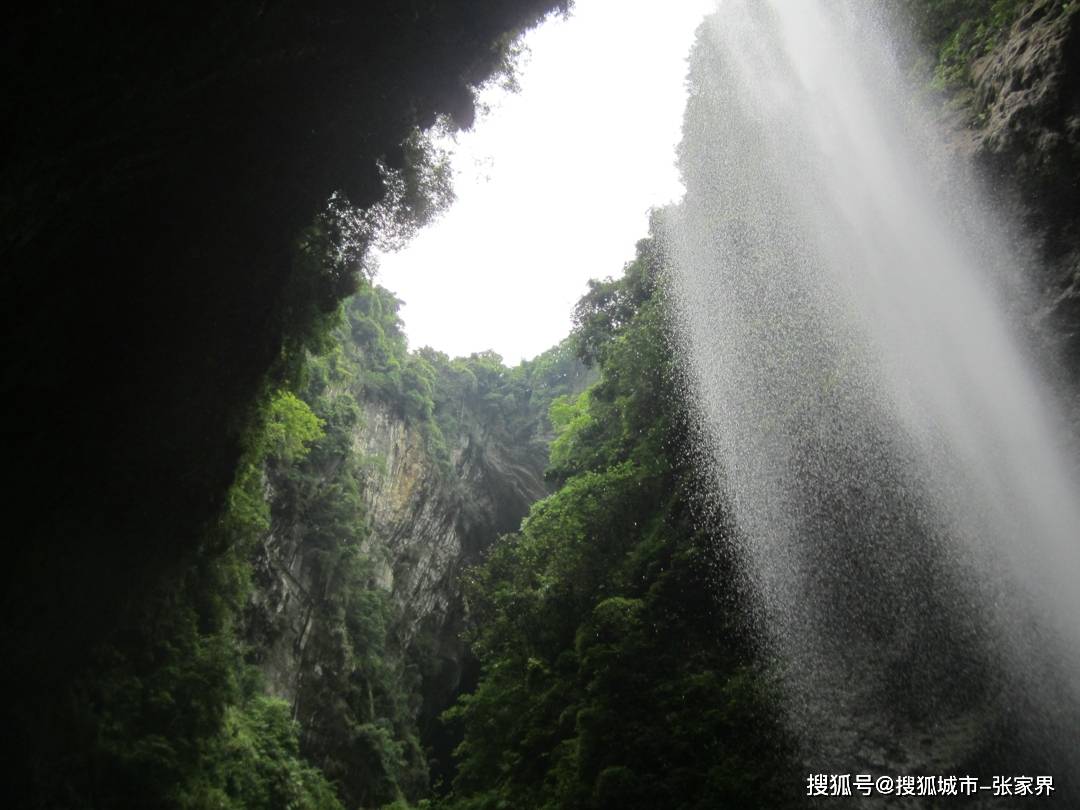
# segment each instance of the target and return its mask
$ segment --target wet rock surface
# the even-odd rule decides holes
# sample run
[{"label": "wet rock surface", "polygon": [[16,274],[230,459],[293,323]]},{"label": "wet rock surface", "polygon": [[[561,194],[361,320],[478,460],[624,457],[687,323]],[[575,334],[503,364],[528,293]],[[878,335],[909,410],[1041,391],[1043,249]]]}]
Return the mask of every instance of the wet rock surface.
[{"label": "wet rock surface", "polygon": [[972,65],[974,92],[966,109],[967,116],[963,124],[957,123],[959,141],[1000,197],[1009,217],[1034,237],[1035,248],[1043,261],[1037,282],[1044,299],[1043,313],[1051,331],[1060,337],[1060,347],[1074,377],[1080,368],[1080,234],[1075,213],[1080,205],[1080,15],[1072,4],[1051,0],[1037,0],[1028,7],[994,49]]},{"label": "wet rock surface", "polygon": [[[364,551],[380,562],[377,583],[391,593],[398,617],[394,628],[398,649],[406,652],[422,634],[427,673],[422,689],[425,706],[420,720],[427,721],[447,705],[460,686],[470,659],[460,635],[467,617],[462,598],[461,574],[501,534],[515,531],[532,503],[549,493],[542,474],[548,457],[535,446],[513,447],[499,437],[473,430],[465,435],[453,450],[449,469],[432,459],[421,431],[380,400],[363,402],[364,419],[353,434],[353,451],[365,462],[366,474],[362,491],[369,534]],[[295,703],[302,679],[314,676],[320,664],[308,644],[330,619],[320,611],[321,596],[314,567],[306,557],[303,525],[274,526],[255,559],[257,584],[251,628],[268,691]]]}]

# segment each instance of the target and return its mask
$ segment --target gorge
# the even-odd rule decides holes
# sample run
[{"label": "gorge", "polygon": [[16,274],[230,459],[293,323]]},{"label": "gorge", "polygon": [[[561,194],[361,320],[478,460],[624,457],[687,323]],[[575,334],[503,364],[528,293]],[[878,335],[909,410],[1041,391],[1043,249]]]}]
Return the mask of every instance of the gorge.
[{"label": "gorge", "polygon": [[[543,2],[325,2],[176,7],[169,15],[52,7],[19,13],[9,31],[4,186],[5,432],[15,539],[5,577],[4,688],[11,806],[100,808],[669,808],[946,805],[952,796],[810,797],[808,774],[1052,776],[1058,804],[1080,801],[1077,577],[1080,560],[1077,429],[1080,10],[1066,0],[904,0],[900,3],[726,0],[697,29],[678,161],[686,197],[652,214],[650,232],[625,268],[597,268],[565,342],[512,368],[490,351],[457,358],[406,343],[395,294],[381,287],[367,255],[374,244],[404,241],[449,202],[446,171],[423,129],[471,122],[473,87],[503,69],[513,37],[557,5]],[[992,808],[1034,800],[984,791],[966,802]]]}]

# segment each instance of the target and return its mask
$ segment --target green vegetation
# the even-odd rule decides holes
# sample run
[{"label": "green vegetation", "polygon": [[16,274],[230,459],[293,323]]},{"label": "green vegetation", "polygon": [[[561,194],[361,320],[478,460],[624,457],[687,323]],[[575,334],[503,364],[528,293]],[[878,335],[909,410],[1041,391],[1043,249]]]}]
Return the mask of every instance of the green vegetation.
[{"label": "green vegetation", "polygon": [[950,93],[957,93],[969,88],[972,80],[971,70],[975,61],[989,52],[1023,11],[1031,5],[1032,0],[905,0],[904,13],[911,23],[920,42],[935,59],[929,66],[933,74],[933,85],[936,89]]},{"label": "green vegetation", "polygon": [[935,85],[941,89],[955,89],[970,82],[972,65],[976,59],[988,53],[1015,19],[1026,4],[1025,0],[995,0],[995,2],[981,5],[990,7],[978,10],[972,9],[969,16],[949,20],[955,27],[941,46],[934,81]]},{"label": "green vegetation", "polygon": [[[74,776],[52,784],[48,803],[90,807],[370,808],[430,801],[446,808],[745,806],[767,795],[774,807],[797,806],[799,793],[769,680],[740,618],[741,598],[721,523],[697,514],[689,432],[683,414],[655,243],[646,239],[622,279],[594,282],[576,309],[574,334],[562,346],[510,370],[491,352],[453,360],[430,349],[408,352],[393,294],[364,281],[344,308],[322,354],[307,356],[296,393],[281,389],[267,399],[221,519],[194,565],[103,651],[94,679],[82,681],[71,696],[80,720],[65,765]],[[428,762],[418,722],[429,638],[401,645],[401,609],[380,579],[388,553],[370,533],[363,507],[363,481],[372,463],[354,449],[367,405],[387,406],[424,438],[433,468],[451,482],[460,451],[480,431],[513,445],[543,452],[552,438],[548,478],[559,490],[534,506],[518,534],[504,537],[467,579],[472,648],[483,666],[479,688],[446,714],[446,722],[458,730],[457,771],[448,795],[430,800]],[[265,538],[293,532],[298,538],[312,617],[293,705],[266,696],[258,671],[262,655],[288,628],[248,619],[253,559],[261,557]],[[599,369],[599,380],[579,395],[585,378],[579,358]]]},{"label": "green vegetation", "polygon": [[689,434],[682,414],[655,243],[647,239],[621,280],[595,283],[577,308],[574,342],[580,356],[598,364],[601,379],[580,397],[556,399],[550,411],[560,433],[553,444],[550,476],[561,485],[556,493],[535,505],[518,534],[504,537],[471,576],[468,591],[475,628],[472,641],[483,666],[480,686],[446,715],[465,729],[451,795],[435,803],[446,808],[748,807],[768,798],[769,807],[797,807],[801,790],[779,729],[769,680],[741,626],[738,590],[719,528],[705,529],[694,509],[694,476],[689,465]]},{"label": "green vegetation", "polygon": [[[439,159],[417,135],[445,115],[464,126],[474,118],[472,89],[502,70],[515,34],[557,7],[551,0],[465,0],[281,3],[226,0],[102,12],[102,8],[48,3],[21,7],[9,17],[0,98],[7,126],[0,224],[3,246],[3,444],[11,475],[4,587],[2,726],[18,750],[10,760],[9,806],[109,804],[111,793],[96,754],[104,744],[83,720],[106,711],[68,696],[112,675],[103,668],[119,656],[144,684],[183,623],[162,620],[159,633],[142,630],[171,598],[177,609],[202,600],[204,586],[179,584],[206,575],[238,541],[221,522],[231,490],[273,390],[288,388],[354,284],[356,251],[379,228],[386,238],[403,238],[445,200]],[[190,646],[216,632],[199,607]],[[187,733],[181,722],[167,740]]]},{"label": "green vegetation", "polygon": [[[400,243],[448,201],[446,163],[418,133],[442,112],[472,118],[467,82],[485,78],[505,59],[512,29],[563,3],[459,1],[361,9],[232,3],[218,13],[132,18],[131,32],[92,11],[36,12],[13,27],[14,57],[31,65],[6,97],[31,105],[18,123],[7,239],[11,254],[9,396],[9,465],[19,471],[15,526],[26,531],[8,568],[5,729],[24,749],[8,764],[22,776],[7,797],[17,807],[334,810],[429,803],[445,808],[786,807],[801,804],[802,783],[778,720],[772,677],[745,625],[746,610],[723,517],[698,513],[692,432],[682,406],[656,244],[646,239],[622,279],[594,282],[577,309],[573,337],[532,361],[508,369],[493,352],[455,359],[430,349],[408,351],[394,295],[371,282],[363,257],[372,240]],[[364,507],[364,481],[374,463],[354,449],[368,409],[377,402],[422,434],[429,460],[449,487],[477,443],[495,441],[529,459],[548,458],[552,495],[535,505],[518,532],[502,537],[466,581],[472,649],[483,667],[479,686],[445,715],[459,736],[456,777],[433,799],[420,712],[436,639],[400,640],[401,610],[384,585],[389,553],[371,533]],[[266,694],[261,655],[287,628],[254,619],[260,557],[270,536],[296,532],[309,584],[313,622],[300,681],[291,704]],[[906,0],[939,89],[957,93],[971,83],[971,66],[1030,3],[1022,0]],[[454,492],[465,513],[498,508]],[[146,143],[157,132],[174,134],[161,146]]]},{"label": "green vegetation", "polygon": [[284,703],[261,696],[258,672],[245,662],[238,632],[239,617],[251,587],[248,555],[269,525],[270,513],[261,493],[264,464],[298,462],[323,435],[320,422],[304,402],[282,390],[268,400],[229,496],[227,512],[208,535],[201,554],[182,575],[143,601],[138,619],[124,623],[98,651],[92,676],[79,679],[65,696],[68,722],[50,761],[35,774],[35,806],[135,808],[210,808],[295,807],[310,810],[336,810],[340,806],[327,780],[298,756],[298,731]]},{"label": "green vegetation", "polygon": [[[339,339],[367,327],[370,338],[363,351],[353,344],[335,341],[327,355],[309,358],[303,395],[324,428],[307,455],[290,459],[273,458],[267,468],[273,532],[299,531],[313,618],[304,654],[308,669],[318,665],[321,677],[302,677],[295,697],[296,711],[304,717],[302,751],[335,785],[346,807],[377,807],[406,795],[414,796],[426,786],[426,765],[415,733],[414,707],[410,705],[410,683],[399,655],[389,646],[394,610],[388,594],[375,583],[380,549],[366,550],[368,534],[361,497],[364,461],[353,452],[352,439],[363,418],[356,387],[365,376],[388,380],[387,365],[396,358],[383,352],[376,359],[373,349],[404,348],[403,336],[398,343],[384,335],[378,324],[386,321],[379,304],[393,301],[391,296],[366,284],[347,307],[348,316],[336,332]],[[280,627],[259,628],[254,653],[282,632]]]},{"label": "green vegetation", "polygon": [[[362,499],[364,475],[379,460],[360,457],[353,444],[369,403],[382,403],[423,435],[432,466],[451,483],[454,475],[453,451],[479,430],[545,455],[550,429],[544,417],[552,400],[582,387],[584,370],[566,345],[509,370],[493,352],[453,360],[430,349],[408,352],[394,295],[360,277],[358,292],[295,348],[304,358],[282,356],[294,387],[268,390],[252,420],[240,466],[221,518],[208,528],[198,555],[182,574],[148,597],[97,651],[93,667],[65,693],[64,728],[32,777],[37,806],[133,808],[365,808],[418,800],[428,792],[427,762],[417,726],[425,648],[403,649],[398,640],[400,610],[379,580],[387,565],[386,548],[370,535]],[[305,647],[304,674],[317,665],[320,677],[302,677],[293,706],[267,696],[259,670],[262,652],[285,628],[252,624],[253,560],[259,560],[267,536],[298,530],[315,619]],[[320,347],[321,355],[305,351],[304,345]]]},{"label": "green vegetation", "polygon": [[480,429],[521,447],[531,446],[546,455],[546,415],[551,400],[582,387],[587,375],[568,343],[555,347],[532,360],[508,369],[495,352],[483,352],[456,359],[427,347],[409,352],[399,314],[400,302],[391,292],[377,285],[364,284],[345,305],[343,322],[336,330],[331,348],[323,356],[309,359],[307,399],[311,403],[331,390],[350,393],[350,401],[374,400],[388,403],[406,422],[419,428],[424,434],[430,455],[448,469],[451,462],[450,448],[460,443],[470,432]]},{"label": "green vegetation", "polygon": [[347,806],[371,807],[424,795],[428,784],[427,765],[417,729],[422,673],[432,652],[419,640],[412,649],[403,649],[396,637],[402,618],[388,591],[377,583],[377,570],[387,566],[386,549],[370,539],[361,498],[365,468],[381,460],[360,457],[353,445],[368,403],[382,403],[423,436],[431,465],[442,475],[446,487],[465,498],[467,493],[455,484],[453,448],[463,447],[478,432],[546,457],[544,414],[553,398],[580,387],[583,370],[571,351],[558,348],[509,370],[493,352],[452,360],[431,348],[409,353],[398,312],[400,302],[388,290],[365,283],[347,303],[331,349],[322,356],[308,358],[304,398],[326,429],[309,454],[295,463],[270,465],[274,522],[279,531],[302,526],[301,552],[309,568],[310,592],[320,594],[313,607],[319,615],[305,653],[323,669],[323,677],[302,687],[296,699],[307,719],[304,750],[337,785]]}]

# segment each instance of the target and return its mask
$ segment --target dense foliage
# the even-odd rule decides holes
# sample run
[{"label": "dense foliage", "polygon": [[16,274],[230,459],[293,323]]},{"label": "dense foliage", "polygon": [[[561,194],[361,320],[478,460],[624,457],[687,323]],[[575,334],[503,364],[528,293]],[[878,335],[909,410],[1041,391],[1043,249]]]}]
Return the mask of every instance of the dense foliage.
[{"label": "dense foliage", "polygon": [[439,166],[415,134],[444,116],[466,126],[473,117],[472,88],[502,70],[513,34],[556,7],[550,0],[476,0],[265,2],[225,0],[165,5],[38,3],[16,7],[6,20],[0,100],[6,123],[0,181],[0,216],[3,445],[11,474],[8,490],[10,545],[4,570],[5,617],[0,637],[4,693],[21,697],[3,706],[3,726],[21,744],[11,770],[30,775],[53,760],[51,750],[72,719],[60,695],[80,676],[93,677],[101,647],[119,634],[139,645],[142,637],[115,628],[132,625],[203,556],[205,531],[220,518],[264,393],[289,378],[303,352],[352,285],[353,268],[321,251],[345,222],[319,214],[336,191],[370,222],[400,237],[438,205]]},{"label": "dense foliage", "polygon": [[240,473],[229,493],[227,511],[209,533],[201,554],[179,577],[140,601],[139,617],[123,623],[98,650],[92,671],[59,695],[55,715],[64,722],[53,727],[48,757],[35,761],[23,807],[202,808],[296,807],[308,810],[337,810],[340,806],[327,780],[298,756],[298,732],[285,703],[262,696],[257,671],[245,662],[237,624],[251,587],[248,556],[269,525],[269,512],[262,493],[264,463],[296,463],[322,435],[320,420],[296,396],[281,390],[267,401],[244,457]]},{"label": "dense foliage", "polygon": [[476,629],[473,641],[483,666],[479,688],[448,713],[448,721],[463,724],[465,734],[452,794],[438,805],[450,808],[796,807],[803,787],[788,759],[767,674],[756,659],[752,641],[740,629],[739,592],[717,523],[711,530],[695,519],[694,477],[689,466],[689,433],[683,420],[655,242],[644,241],[622,280],[595,283],[577,307],[575,341],[579,353],[600,366],[601,379],[581,396],[554,401],[551,415],[560,432],[552,447],[550,476],[562,485],[555,494],[535,505],[518,534],[504,537],[472,575],[468,594]]},{"label": "dense foliage", "polygon": [[[12,21],[5,98],[13,113],[4,177],[5,425],[15,529],[5,588],[5,730],[18,744],[8,799],[25,807],[331,808],[411,801],[424,794],[429,776],[418,714],[425,651],[401,649],[395,636],[398,609],[378,580],[384,552],[371,542],[362,506],[364,464],[351,447],[367,401],[384,401],[423,433],[431,459],[449,476],[481,433],[543,455],[553,432],[550,480],[560,488],[472,574],[469,597],[484,680],[449,716],[464,735],[449,807],[783,806],[796,794],[767,676],[737,619],[742,609],[721,526],[696,520],[687,427],[682,421],[655,247],[647,241],[624,279],[596,283],[579,307],[574,341],[510,370],[490,352],[454,360],[432,350],[407,351],[393,295],[356,276],[358,257],[378,232],[399,241],[446,200],[445,168],[417,131],[443,113],[471,119],[469,84],[500,68],[511,31],[558,3],[450,1],[371,5],[236,2],[123,16],[44,5]],[[317,573],[320,628],[311,648],[327,676],[305,684],[294,707],[265,695],[247,610],[253,586],[250,559],[274,525],[304,525],[303,547]],[[1019,0],[906,0],[945,89],[970,81],[970,65],[1030,3]],[[602,379],[584,395],[576,355],[601,369]],[[342,318],[338,301],[356,291]]]},{"label": "dense foliage", "polygon": [[[365,808],[421,798],[428,790],[427,762],[418,727],[426,648],[399,644],[401,611],[382,580],[387,549],[370,532],[363,505],[364,474],[380,460],[360,456],[354,441],[369,403],[382,403],[424,436],[431,466],[453,486],[454,452],[477,430],[547,456],[547,409],[553,398],[583,388],[586,373],[571,351],[562,346],[509,370],[493,352],[453,360],[430,349],[409,353],[394,294],[361,278],[359,291],[307,341],[322,350],[293,365],[296,394],[284,387],[264,396],[222,517],[208,530],[196,560],[165,587],[138,599],[139,609],[99,647],[89,672],[60,695],[48,752],[34,759],[24,806],[207,808]],[[313,621],[294,705],[266,696],[259,670],[263,653],[284,628],[266,624],[251,601],[264,586],[266,539],[283,531],[297,531],[311,587]]]},{"label": "dense foliage", "polygon": [[[366,474],[382,459],[364,457],[355,444],[370,405],[387,408],[424,439],[428,463],[447,489],[464,498],[468,492],[455,478],[456,453],[475,432],[546,455],[544,418],[552,398],[580,388],[584,370],[570,351],[557,349],[509,370],[493,352],[452,360],[434,350],[408,351],[395,295],[366,281],[347,303],[322,355],[307,357],[301,399],[289,396],[279,400],[309,412],[321,428],[318,436],[309,436],[310,452],[273,455],[267,466],[271,535],[295,534],[310,609],[293,713],[302,719],[301,750],[335,786],[346,807],[378,807],[396,801],[416,800],[427,792],[429,776],[419,722],[434,640],[424,637],[402,644],[403,612],[384,580],[391,563],[384,538],[372,535],[366,519],[363,496]],[[247,633],[256,662],[287,630],[281,618],[250,610]],[[256,570],[271,583],[269,551],[258,549]]]},{"label": "dense foliage", "polygon": [[498,354],[488,351],[453,359],[429,347],[409,352],[398,310],[401,303],[391,292],[377,285],[363,284],[344,309],[344,322],[335,332],[333,345],[328,354],[309,361],[307,399],[312,401],[330,389],[349,391],[352,401],[373,400],[389,404],[407,422],[423,430],[431,457],[446,466],[452,464],[451,448],[460,445],[470,432],[481,431],[519,447],[531,446],[546,457],[547,412],[549,404],[558,397],[583,388],[589,375],[567,342],[509,369]]},{"label": "dense foliage", "polygon": [[[394,612],[389,596],[377,583],[379,548],[371,549],[361,496],[365,461],[353,452],[353,433],[364,420],[357,387],[362,376],[382,374],[388,357],[361,358],[355,345],[341,342],[363,325],[376,330],[382,320],[379,305],[393,298],[365,283],[357,296],[349,302],[346,324],[339,327],[326,355],[308,358],[303,397],[324,428],[304,458],[274,459],[267,469],[273,532],[300,531],[312,620],[304,654],[308,661],[295,696],[294,714],[303,718],[302,740],[304,752],[334,784],[347,807],[375,807],[422,790],[426,784],[425,762],[416,737],[410,683],[394,650],[388,649]],[[258,625],[247,628],[257,660],[283,628]],[[404,338],[397,333],[393,347],[404,353]],[[382,334],[370,344],[386,348]],[[312,677],[313,666],[319,667],[319,677]]]}]

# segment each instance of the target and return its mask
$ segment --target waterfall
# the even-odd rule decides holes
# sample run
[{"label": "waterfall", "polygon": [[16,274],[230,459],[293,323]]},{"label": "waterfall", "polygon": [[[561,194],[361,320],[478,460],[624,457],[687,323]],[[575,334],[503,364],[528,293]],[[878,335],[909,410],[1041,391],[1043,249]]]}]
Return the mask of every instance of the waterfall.
[{"label": "waterfall", "polygon": [[1059,780],[1080,776],[1080,657],[1080,487],[1062,400],[1022,327],[1036,298],[1024,285],[1023,255],[940,140],[897,65],[887,24],[865,4],[802,0],[727,1],[705,24],[691,60],[690,95],[679,158],[687,195],[666,217],[665,238],[680,335],[715,492],[737,525],[739,549],[755,594],[761,636],[779,671],[791,725],[803,743],[807,767],[821,772],[950,773],[1052,773]]}]

